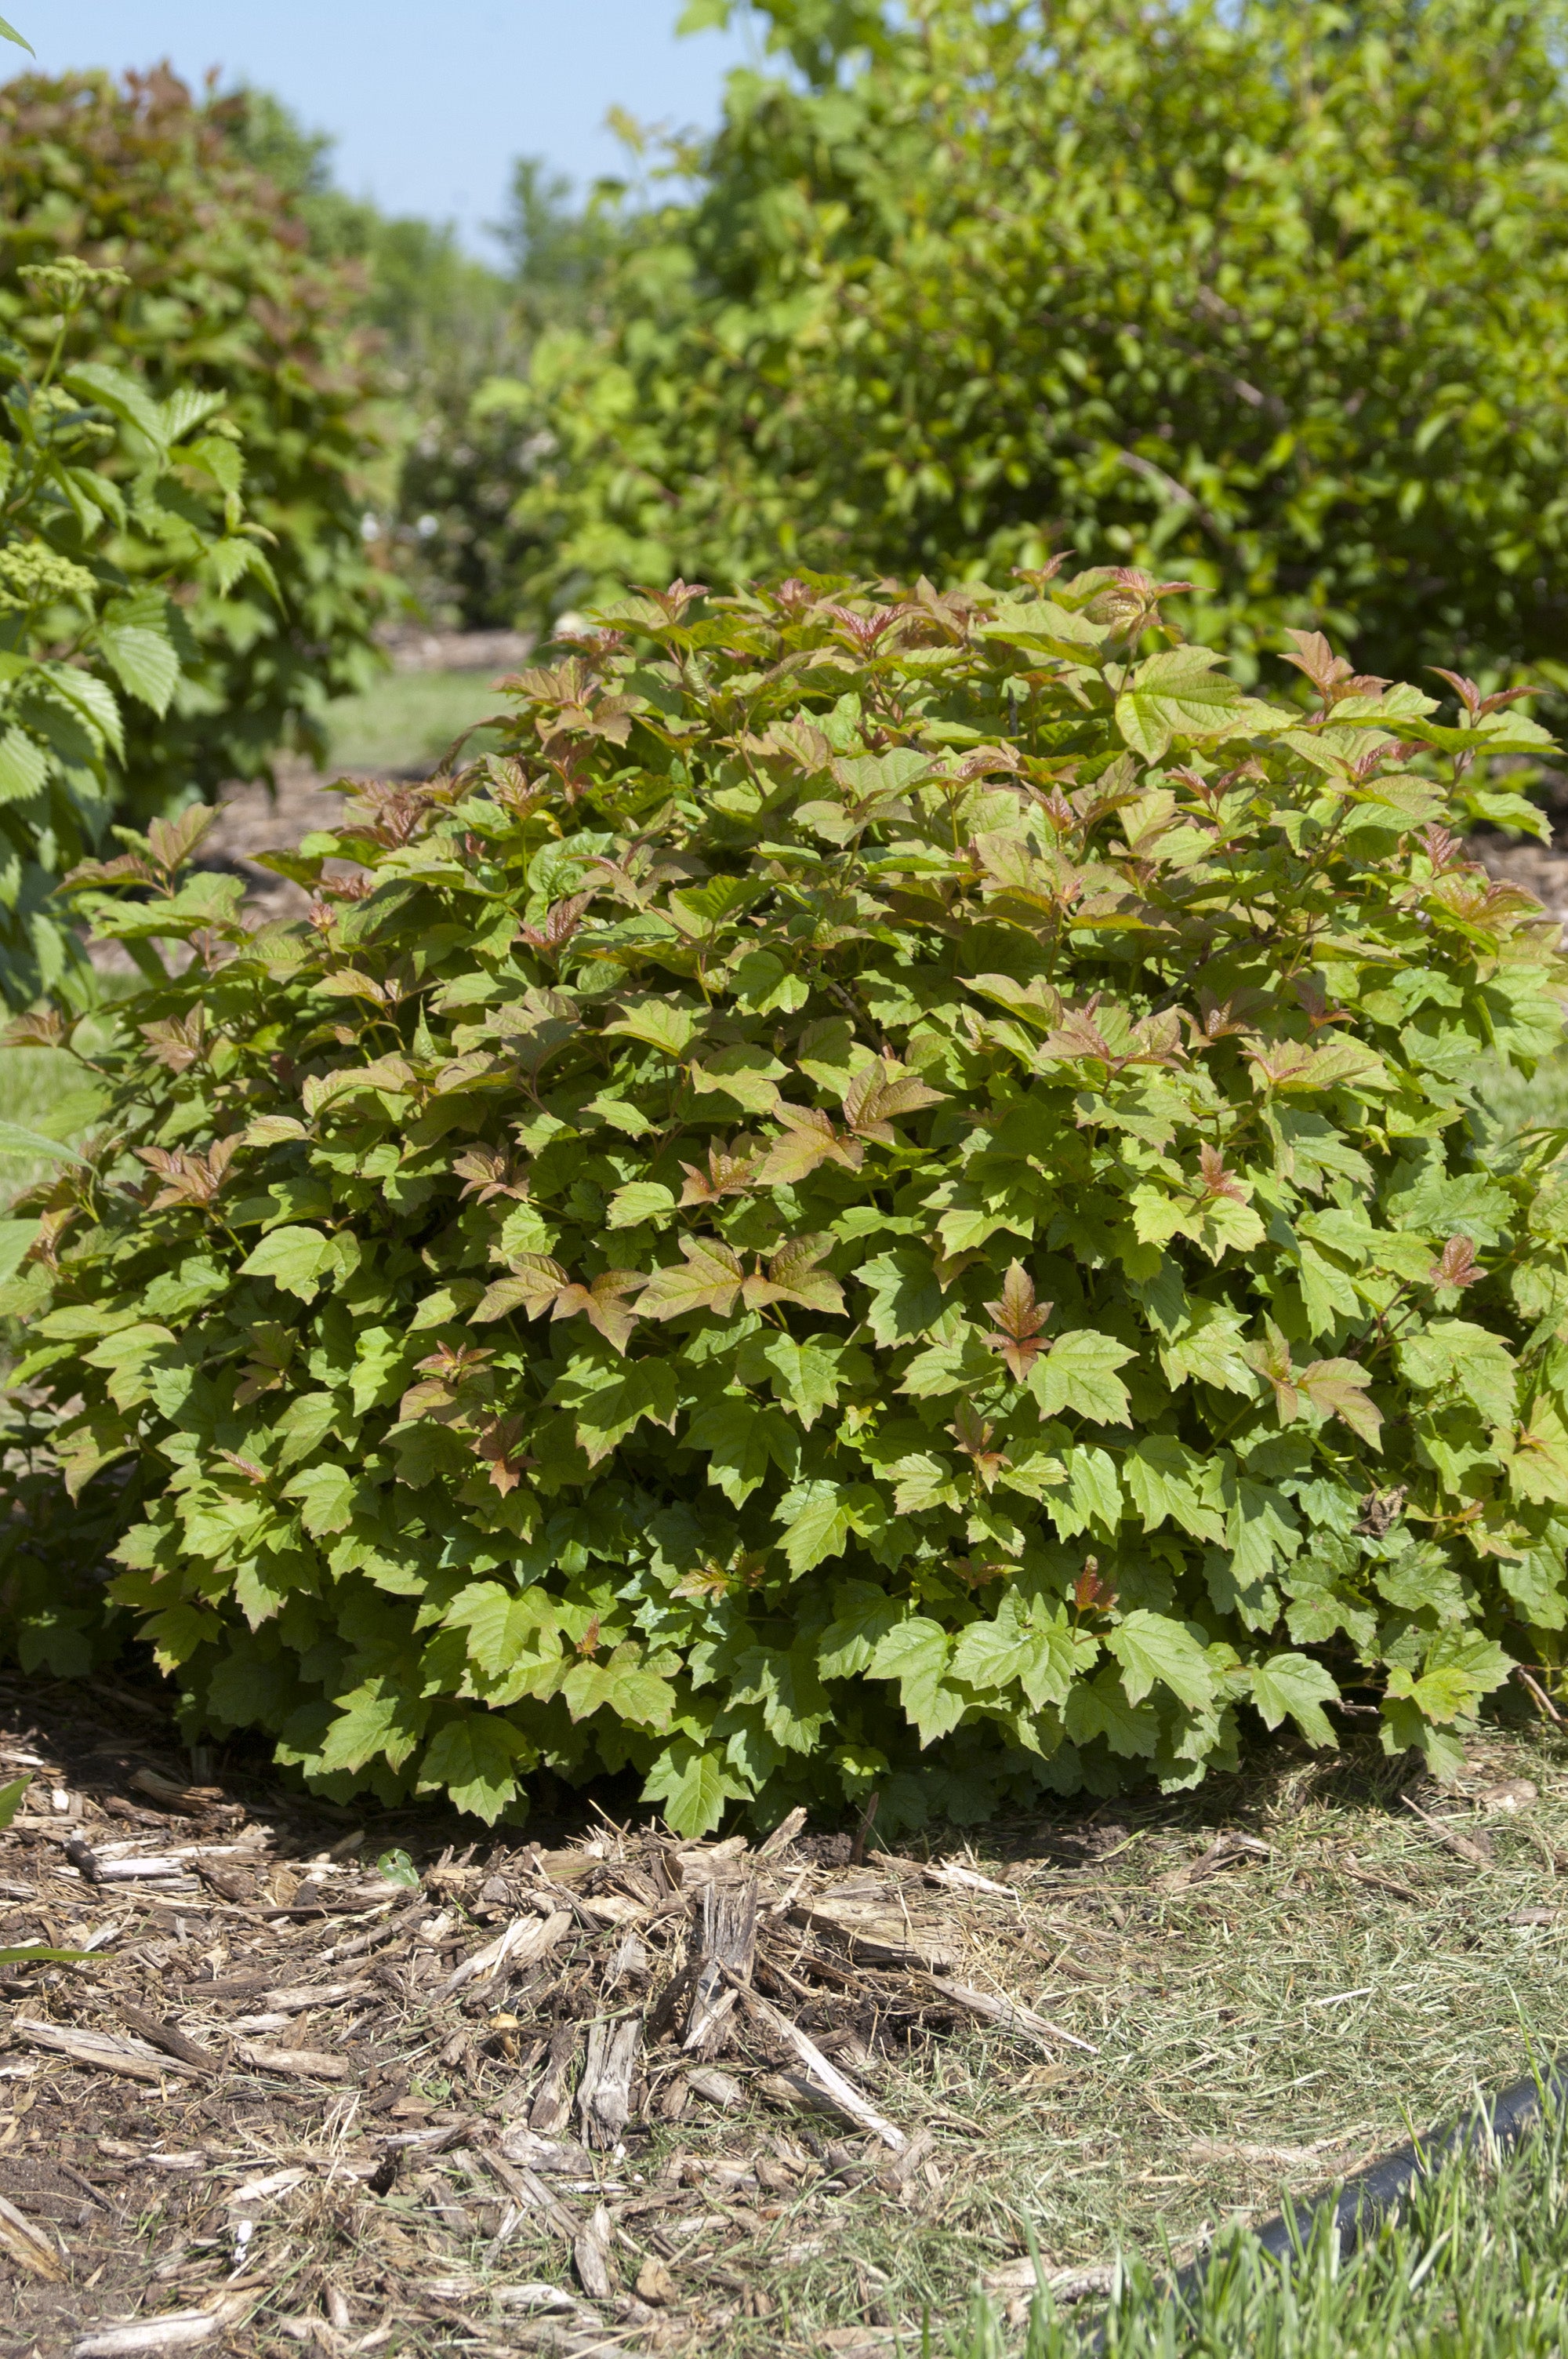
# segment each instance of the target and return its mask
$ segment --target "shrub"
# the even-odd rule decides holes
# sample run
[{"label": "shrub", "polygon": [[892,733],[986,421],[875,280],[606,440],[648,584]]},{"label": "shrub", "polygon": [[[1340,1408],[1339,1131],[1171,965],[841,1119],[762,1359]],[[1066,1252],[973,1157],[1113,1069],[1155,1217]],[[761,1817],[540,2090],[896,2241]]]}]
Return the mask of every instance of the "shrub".
[{"label": "shrub", "polygon": [[[799,564],[951,582],[1040,563],[1049,548],[1190,578],[1189,635],[1250,657],[1291,624],[1345,636],[1366,668],[1413,679],[1423,663],[1510,668],[1568,688],[1563,659],[1565,277],[1568,135],[1556,9],[1545,0],[1372,0],[1351,10],[1285,0],[1106,5],[1106,0],[762,1],[757,12],[795,73],[733,76],[721,132],[695,175],[696,201],[669,207],[618,272],[607,332],[547,339],[516,402],[534,458],[516,485],[520,603],[545,614],[679,571],[721,585]],[[729,18],[732,0],[692,0],[690,22]]]},{"label": "shrub", "polygon": [[226,884],[181,885],[175,833],[77,888],[104,934],[196,945],[196,960],[124,1017],[107,1132],[88,1169],[36,1200],[33,1256],[0,1305],[31,1325],[16,1382],[63,1412],[58,1453],[84,1497],[107,1468],[134,1506],[114,1584],[206,1728],[266,1727],[282,1759],[329,1793],[444,1790],[484,1819],[517,1807],[536,1763],[575,1778],[633,1766],[678,1830],[878,1790],[889,1823],[1152,1774],[1177,1788],[1233,1759],[1247,1713],[1325,1744],[1342,1690],[1379,1699],[1386,1741],[1441,1766],[1516,1658],[1556,1658],[1568,1536],[1568,1201],[1558,1133],[1501,1143],[1476,1087],[1486,1053],[1529,1069],[1561,1038],[1563,967],[1539,905],[1466,864],[1455,830],[1530,811],[1482,780],[1486,757],[1539,747],[1542,733],[1460,679],[1456,725],[1415,689],[1353,676],[1310,636],[1290,656],[1318,691],[1311,715],[1246,697],[1204,648],[1158,644],[1158,584],[1094,572],[1063,584],[891,598],[803,581],[703,606],[685,585],[634,603],[515,682],[513,750],[422,788],[367,789],[354,816],[273,864],[317,890],[309,920],[243,934]]},{"label": "shrub", "polygon": [[124,781],[129,715],[140,711],[154,726],[167,715],[195,651],[180,598],[197,591],[217,606],[229,587],[251,575],[270,585],[270,566],[243,516],[243,456],[221,395],[178,387],[165,402],[152,400],[142,383],[103,363],[59,370],[73,319],[86,301],[111,301],[115,276],[73,261],[27,270],[19,340],[0,336],[0,380],[8,389],[0,410],[0,993],[15,1006],[65,981],[76,997],[87,973],[67,908],[49,898],[66,870],[99,843]]},{"label": "shrub", "polygon": [[[297,204],[243,158],[243,98],[194,104],[185,86],[163,69],[117,85],[104,75],[23,76],[0,91],[0,327],[25,336],[29,328],[18,270],[71,255],[126,273],[130,287],[82,306],[73,321],[67,357],[133,374],[158,401],[187,389],[217,395],[245,440],[251,514],[267,531],[276,587],[254,572],[223,597],[216,582],[188,591],[183,609],[199,652],[166,712],[133,714],[121,782],[132,813],[145,819],[190,792],[264,773],[284,745],[327,758],[323,714],[330,697],[362,690],[377,668],[369,636],[384,587],[361,539],[369,470],[379,462],[375,375],[345,322],[355,291],[343,272],[313,262]],[[157,578],[164,562],[157,546],[142,544],[133,521],[118,556],[129,574]]]}]

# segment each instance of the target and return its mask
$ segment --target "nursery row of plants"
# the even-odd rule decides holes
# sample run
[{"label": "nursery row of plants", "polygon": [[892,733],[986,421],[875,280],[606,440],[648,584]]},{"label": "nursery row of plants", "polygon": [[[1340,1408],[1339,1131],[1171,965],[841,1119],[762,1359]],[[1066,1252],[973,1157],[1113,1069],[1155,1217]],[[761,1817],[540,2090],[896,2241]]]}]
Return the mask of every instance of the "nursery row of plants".
[{"label": "nursery row of plants", "polygon": [[[269,530],[288,627],[257,578],[197,622],[204,665],[162,720],[136,724],[160,792],[255,772],[281,742],[319,747],[324,701],[363,684],[368,626],[406,581],[449,620],[529,627],[677,573],[725,589],[804,567],[868,578],[999,581],[1069,546],[1080,565],[1129,564],[1188,582],[1171,612],[1188,635],[1226,649],[1249,679],[1284,627],[1327,627],[1365,669],[1413,679],[1432,662],[1562,686],[1563,199],[1568,138],[1555,0],[1374,0],[1363,6],[1021,0],[979,11],[968,0],[758,0],[756,64],[733,75],[712,136],[628,129],[627,175],[577,203],[535,159],[519,162],[502,270],[466,257],[440,224],[386,220],[332,187],[328,147],[261,92],[194,98],[164,69],[128,80],[22,74],[0,92],[0,301],[20,299],[18,266],[71,256],[126,270],[131,285],[79,315],[75,356],[131,364],[161,398],[179,381],[222,392],[247,440],[253,514]],[[690,0],[688,30],[730,20],[733,0]]]}]

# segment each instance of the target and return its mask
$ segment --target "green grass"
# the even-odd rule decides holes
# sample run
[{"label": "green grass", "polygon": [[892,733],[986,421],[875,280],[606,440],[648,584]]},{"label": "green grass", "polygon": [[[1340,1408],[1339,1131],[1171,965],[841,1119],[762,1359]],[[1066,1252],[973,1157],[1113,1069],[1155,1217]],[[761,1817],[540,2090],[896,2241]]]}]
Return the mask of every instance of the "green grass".
[{"label": "green grass", "polygon": [[[1407,2210],[1351,2255],[1341,2255],[1329,2220],[1321,2220],[1303,2250],[1282,2264],[1263,2252],[1250,2234],[1221,2240],[1206,2282],[1189,2300],[1173,2295],[1168,2281],[1140,2261],[1125,2268],[1120,2292],[1105,2315],[1104,2351],[1113,2359],[1538,2359],[1568,2350],[1568,2188],[1563,2168],[1564,2114],[1550,2106],[1542,2127],[1507,2158],[1483,2152],[1453,2160],[1415,2192]],[[1036,2299],[1022,2343],[1023,2359],[1077,2359],[1088,2341],[1077,2321],[1056,2314],[1048,2294]],[[982,2297],[949,2346],[956,2359],[1002,2359],[1021,2347],[994,2304]]]},{"label": "green grass", "polygon": [[[363,695],[333,704],[329,716],[331,768],[351,770],[416,769],[433,766],[460,733],[503,708],[493,690],[490,672],[390,673]],[[489,735],[471,742],[468,751],[478,752],[497,741]]]},{"label": "green grass", "polygon": [[1544,1125],[1568,1125],[1568,1050],[1563,1050],[1542,1061],[1533,1077],[1528,1081],[1509,1068],[1495,1067],[1487,1093],[1492,1103],[1511,1131]]},{"label": "green grass", "polygon": [[[76,1057],[63,1051],[39,1049],[0,1049],[0,1117],[70,1145],[78,1144],[94,1122],[102,1096],[92,1077]],[[18,1151],[0,1150],[0,1205],[61,1167],[44,1156],[31,1157]],[[91,1054],[95,1038],[104,1038],[108,1027],[94,1018],[77,1036],[84,1053]]]}]

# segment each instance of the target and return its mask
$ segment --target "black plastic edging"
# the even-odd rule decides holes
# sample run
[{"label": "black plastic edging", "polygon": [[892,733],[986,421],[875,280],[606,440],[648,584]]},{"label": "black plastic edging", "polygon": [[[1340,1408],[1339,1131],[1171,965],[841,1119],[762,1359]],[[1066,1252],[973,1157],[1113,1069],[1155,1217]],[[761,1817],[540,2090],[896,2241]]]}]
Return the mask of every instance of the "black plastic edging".
[{"label": "black plastic edging", "polygon": [[[1349,2252],[1396,2210],[1416,2183],[1433,2175],[1449,2157],[1481,2147],[1511,2147],[1536,2124],[1547,2101],[1568,2105],[1568,2063],[1559,2063],[1543,2077],[1534,2076],[1517,2082],[1454,2122],[1437,2126],[1425,2136],[1385,2157],[1357,2173],[1294,2203],[1250,2233],[1269,2256],[1282,2260],[1303,2248],[1325,2214],[1331,2215],[1343,2251]],[[1171,2289],[1177,2299],[1188,2300],[1201,2289],[1214,2256],[1207,2251],[1176,2275]],[[1098,2325],[1087,2349],[1104,2350],[1109,2314]]]}]

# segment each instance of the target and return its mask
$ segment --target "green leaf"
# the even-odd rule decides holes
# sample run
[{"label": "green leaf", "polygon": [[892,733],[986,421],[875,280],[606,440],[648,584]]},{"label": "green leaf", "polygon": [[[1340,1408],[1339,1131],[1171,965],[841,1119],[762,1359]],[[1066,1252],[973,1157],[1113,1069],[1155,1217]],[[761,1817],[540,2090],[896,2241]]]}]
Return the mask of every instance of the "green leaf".
[{"label": "green leaf", "polygon": [[1102,1736],[1114,1753],[1127,1759],[1155,1755],[1160,1742],[1159,1716],[1148,1703],[1130,1704],[1119,1675],[1108,1665],[1090,1681],[1081,1682],[1071,1690],[1063,1717],[1068,1736],[1080,1746]]},{"label": "green leaf", "polygon": [[1157,1683],[1163,1683],[1179,1701],[1195,1712],[1206,1709],[1214,1698],[1215,1680],[1204,1647],[1184,1623],[1141,1607],[1130,1613],[1106,1635],[1105,1644],[1122,1668],[1122,1683],[1130,1703],[1139,1704]]},{"label": "green leaf", "polygon": [[704,1029],[706,1019],[702,1009],[667,998],[645,997],[624,1000],[622,1014],[604,1027],[605,1038],[625,1037],[652,1047],[676,1060],[683,1060]]},{"label": "green leaf", "polygon": [[43,748],[13,723],[0,736],[0,805],[30,800],[42,788],[49,775],[49,759]]},{"label": "green leaf", "polygon": [[160,632],[142,627],[103,625],[97,634],[97,641],[124,689],[161,718],[168,711],[180,676],[180,661],[169,639]]},{"label": "green leaf", "polygon": [[923,1746],[931,1744],[956,1725],[966,1709],[963,1697],[946,1685],[950,1641],[940,1625],[927,1617],[915,1615],[900,1623],[878,1642],[869,1667],[870,1677],[897,1680],[903,1711],[918,1731]]},{"label": "green leaf", "polygon": [[69,389],[85,400],[103,408],[142,434],[157,451],[164,447],[163,421],[157,404],[151,398],[139,380],[115,366],[104,363],[90,362],[74,365],[64,372],[63,382]]},{"label": "green leaf", "polygon": [[376,1872],[383,1879],[416,1891],[421,1884],[420,1874],[406,1851],[398,1848],[383,1852],[376,1859]]},{"label": "green leaf", "polygon": [[676,1200],[672,1190],[658,1182],[638,1181],[626,1184],[615,1191],[610,1201],[607,1225],[611,1229],[633,1228],[648,1222],[661,1222],[674,1211]]},{"label": "green leaf", "polygon": [[448,1721],[431,1738],[421,1758],[416,1784],[417,1791],[446,1794],[457,1808],[492,1826],[519,1792],[518,1771],[532,1767],[537,1756],[521,1731],[494,1714],[470,1712]]},{"label": "green leaf", "polygon": [[241,1275],[269,1277],[277,1285],[308,1304],[319,1291],[322,1279],[335,1266],[332,1242],[316,1227],[289,1226],[276,1230],[264,1238],[241,1266]]},{"label": "green leaf", "polygon": [[865,1495],[863,1486],[851,1487],[819,1479],[792,1491],[782,1501],[776,1513],[789,1570],[798,1576],[827,1560],[840,1555],[857,1528],[857,1499]]},{"label": "green leaf", "polygon": [[1219,1544],[1224,1540],[1224,1516],[1217,1501],[1208,1495],[1205,1461],[1173,1436],[1157,1434],[1143,1436],[1121,1461],[1121,1479],[1147,1529],[1154,1530],[1169,1517],[1195,1538]]},{"label": "green leaf", "polygon": [[[0,37],[26,49],[30,56],[37,56],[32,45],[4,18],[0,18]],[[715,5],[715,0],[688,0],[687,15],[692,16]],[[698,23],[714,20],[698,16]],[[727,5],[727,0],[719,0],[719,5]],[[682,30],[687,28],[683,18]]]},{"label": "green leaf", "polygon": [[1493,1425],[1506,1426],[1515,1415],[1515,1363],[1502,1339],[1473,1321],[1440,1319],[1399,1343],[1400,1369],[1413,1385],[1424,1391],[1455,1391],[1469,1399]]},{"label": "green leaf", "polygon": [[727,1774],[721,1757],[685,1739],[678,1739],[656,1761],[643,1788],[643,1800],[663,1803],[665,1821],[676,1835],[690,1841],[710,1832],[721,1821],[727,1801],[743,1791]]},{"label": "green leaf", "polygon": [[774,1335],[767,1343],[761,1356],[771,1373],[774,1395],[792,1410],[805,1429],[809,1431],[823,1410],[837,1406],[843,1385],[844,1350],[838,1345],[815,1341],[798,1343],[786,1335]]},{"label": "green leaf", "polygon": [[818,1669],[825,1678],[851,1677],[868,1669],[881,1640],[905,1617],[906,1607],[880,1588],[858,1580],[840,1583],[833,1592],[834,1616],[818,1641]]},{"label": "green leaf", "polygon": [[1319,1747],[1332,1746],[1336,1742],[1334,1730],[1322,1707],[1339,1701],[1339,1688],[1325,1668],[1306,1656],[1293,1653],[1279,1653],[1251,1665],[1252,1699],[1269,1728],[1276,1728],[1288,1714],[1309,1743]]},{"label": "green leaf", "polygon": [[915,1246],[899,1246],[863,1264],[855,1276],[871,1291],[871,1300],[865,1318],[878,1344],[884,1349],[925,1334],[940,1317],[945,1304],[929,1250]]},{"label": "green leaf", "polygon": [[1205,648],[1181,647],[1155,653],[1137,667],[1130,683],[1116,699],[1116,721],[1128,747],[1152,762],[1163,757],[1173,738],[1199,739],[1226,734],[1242,700],[1242,691],[1232,679],[1214,669],[1221,658]]},{"label": "green leaf", "polygon": [[678,1396],[676,1372],[667,1360],[641,1359],[618,1369],[594,1368],[576,1379],[565,1379],[556,1388],[556,1397],[576,1409],[576,1438],[593,1465],[601,1462],[645,1419],[674,1432]]},{"label": "green leaf", "polygon": [[1107,1335],[1081,1329],[1059,1336],[1034,1364],[1027,1380],[1044,1418],[1056,1416],[1066,1408],[1093,1421],[1107,1424],[1129,1423],[1129,1394],[1114,1372],[1136,1355],[1131,1350]]},{"label": "green leaf", "polygon": [[285,1487],[284,1495],[301,1502],[301,1521],[311,1537],[324,1537],[345,1529],[352,1519],[359,1495],[359,1478],[353,1470],[325,1462],[295,1476]]},{"label": "green leaf", "polygon": [[32,1159],[40,1157],[72,1163],[81,1168],[88,1168],[87,1158],[70,1147],[21,1125],[6,1120],[0,1120],[0,1155],[17,1155]]},{"label": "green leaf", "polygon": [[[1016,1592],[1009,1593],[1001,1602],[994,1620],[972,1623],[957,1640],[949,1668],[950,1675],[983,1691],[1002,1690],[1017,1683],[1035,1711],[1065,1701],[1080,1666],[1079,1651],[1065,1615],[1021,1606]],[[1086,1648],[1091,1660],[1095,1648],[1091,1639]]]},{"label": "green leaf", "polygon": [[13,1823],[21,1802],[32,1782],[31,1774],[27,1773],[0,1788],[0,1831],[9,1828]]},{"label": "green leaf", "polygon": [[428,1704],[406,1693],[400,1681],[392,1674],[376,1674],[338,1700],[337,1714],[329,1727],[319,1756],[323,1774],[359,1769],[379,1756],[396,1770],[411,1756],[419,1743],[429,1712]]},{"label": "green leaf", "polygon": [[685,1437],[687,1446],[709,1453],[708,1479],[739,1508],[767,1479],[770,1468],[776,1467],[788,1481],[794,1479],[800,1457],[799,1437],[784,1415],[776,1408],[760,1407],[745,1397],[729,1396],[694,1419]]},{"label": "green leaf", "polygon": [[642,1647],[629,1640],[617,1647],[608,1658],[577,1663],[563,1678],[559,1690],[574,1720],[583,1719],[600,1709],[607,1709],[619,1720],[633,1726],[664,1731],[669,1727],[676,1703],[676,1692],[668,1681],[645,1663]]},{"label": "green leaf", "polygon": [[1226,1307],[1197,1299],[1191,1303],[1189,1321],[1172,1341],[1159,1344],[1159,1361],[1170,1384],[1195,1381],[1249,1396],[1257,1390],[1256,1379],[1242,1355],[1241,1342],[1246,1323],[1240,1316]]}]

